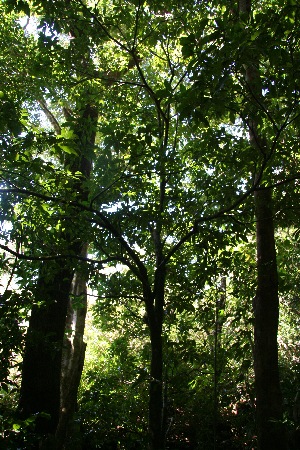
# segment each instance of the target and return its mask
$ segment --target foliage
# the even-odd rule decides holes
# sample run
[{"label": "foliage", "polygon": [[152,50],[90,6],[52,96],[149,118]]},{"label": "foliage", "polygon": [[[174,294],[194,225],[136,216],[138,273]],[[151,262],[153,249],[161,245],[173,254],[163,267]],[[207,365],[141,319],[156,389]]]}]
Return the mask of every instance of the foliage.
[{"label": "foliage", "polygon": [[97,338],[95,334],[96,328],[89,326],[87,361],[82,379],[79,397],[79,409],[78,418],[82,424],[84,446],[92,448],[143,448],[146,444],[146,425],[147,373],[144,359],[147,352],[147,344],[138,340],[134,328],[124,329],[119,323],[117,331],[114,327],[109,331],[97,331]]},{"label": "foliage", "polygon": [[[288,405],[293,403],[299,378],[298,319],[298,227],[299,53],[298,4],[293,1],[256,1],[249,20],[239,15],[233,2],[166,1],[162,6],[148,1],[52,2],[3,1],[0,48],[2,72],[0,77],[1,225],[2,271],[17,279],[18,288],[4,288],[0,307],[1,373],[2,390],[16,389],[10,378],[10,369],[23,346],[23,322],[35,300],[35,290],[42,263],[46,261],[50,280],[62,259],[67,266],[89,272],[89,285],[97,299],[93,308],[98,335],[89,352],[79,396],[78,420],[82,421],[84,446],[91,448],[144,448],[146,444],[148,386],[151,361],[149,311],[159,311],[158,282],[163,279],[162,324],[165,427],[169,448],[212,448],[217,442],[220,448],[252,448],[255,434],[253,425],[254,393],[252,363],[253,338],[252,334],[256,271],[253,241],[254,229],[252,195],[257,186],[273,185],[282,312],[279,342],[284,396]],[[260,95],[250,95],[245,76],[245,65],[259,61]],[[96,145],[88,148],[86,157],[94,163],[90,179],[77,168],[82,149],[93,132],[97,132]],[[256,113],[258,130],[267,140],[258,153],[249,145],[248,132],[251,114]],[[76,252],[69,249],[71,243],[89,242],[89,265],[76,260]],[[83,115],[87,104],[101,111],[97,127]],[[225,305],[220,306],[221,278],[227,279]]]}]

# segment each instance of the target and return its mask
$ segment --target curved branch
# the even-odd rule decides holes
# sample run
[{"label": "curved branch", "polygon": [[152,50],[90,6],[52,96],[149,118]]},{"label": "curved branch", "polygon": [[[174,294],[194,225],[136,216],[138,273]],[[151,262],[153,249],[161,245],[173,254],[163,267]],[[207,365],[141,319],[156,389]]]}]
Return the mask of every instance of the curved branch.
[{"label": "curved branch", "polygon": [[32,261],[52,261],[66,259],[71,259],[86,262],[103,266],[104,265],[114,261],[119,262],[127,266],[132,270],[136,270],[126,258],[120,256],[116,256],[110,257],[104,259],[98,260],[74,254],[67,254],[45,255],[40,256],[34,255],[27,255],[18,251],[19,250],[14,250],[4,244],[0,244],[0,248],[16,258],[21,260]]}]

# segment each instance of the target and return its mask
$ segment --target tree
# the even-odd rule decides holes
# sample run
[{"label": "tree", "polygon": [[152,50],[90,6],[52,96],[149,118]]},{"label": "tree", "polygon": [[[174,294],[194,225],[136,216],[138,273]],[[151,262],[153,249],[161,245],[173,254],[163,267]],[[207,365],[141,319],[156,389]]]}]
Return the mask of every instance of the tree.
[{"label": "tree", "polygon": [[[50,415],[50,420],[42,416],[40,420],[41,424],[37,423],[37,432],[41,434],[46,433],[54,433],[58,425],[60,410],[65,414],[75,400],[65,399],[61,405],[61,391],[62,355],[69,299],[72,292],[71,288],[74,275],[74,265],[70,262],[63,261],[45,264],[41,267],[35,295],[36,306],[32,309],[29,324],[22,371],[22,382],[19,407],[25,418],[36,413],[46,413]],[[97,120],[97,109],[88,104],[79,117],[78,122],[74,124],[78,148],[78,157],[71,157],[65,164],[70,173],[76,177],[69,189],[76,194],[76,200],[84,201],[87,196],[87,192],[81,185],[89,178],[91,167],[91,159],[88,155],[93,150]],[[64,220],[63,227],[67,231],[63,232],[64,245],[69,254],[79,255],[84,245],[83,239],[79,233],[75,233],[70,221],[72,216],[78,212],[69,208],[65,215],[70,217]],[[68,378],[68,383],[72,383],[72,390],[77,388],[81,374],[76,382],[73,376]],[[78,295],[75,286],[73,295]],[[86,249],[81,257],[86,257]]]},{"label": "tree", "polygon": [[[38,102],[56,132],[57,138],[50,134],[27,132],[25,139],[19,139],[20,150],[25,152],[20,165],[23,175],[15,180],[15,189],[10,190],[18,195],[22,190],[26,200],[20,203],[20,214],[24,205],[25,209],[31,206],[29,214],[24,213],[21,224],[22,234],[35,232],[36,236],[32,243],[22,238],[20,244],[28,248],[33,244],[36,250],[52,253],[50,257],[37,256],[32,259],[44,261],[39,270],[38,280],[34,289],[35,304],[32,308],[26,342],[23,363],[21,392],[19,406],[21,416],[25,419],[39,413],[36,422],[36,432],[41,435],[55,432],[61,409],[67,416],[74,406],[81,371],[69,361],[72,385],[75,395],[66,400],[66,392],[62,392],[63,397],[61,400],[61,368],[62,352],[66,326],[66,318],[75,266],[74,259],[78,254],[83,261],[87,254],[80,254],[82,246],[86,247],[81,228],[72,224],[71,217],[79,211],[70,206],[64,207],[71,199],[85,201],[88,195],[87,182],[90,175],[92,156],[94,149],[98,111],[89,90],[83,87],[85,106],[80,105],[73,116],[67,106],[63,108],[65,123],[61,126],[59,121],[49,109],[42,92],[48,89],[53,89],[51,99],[54,104],[53,92],[57,93],[60,87],[56,84],[60,76],[60,68],[58,60],[49,57],[49,43],[53,43],[53,34],[50,40],[44,39],[45,35],[41,34],[39,40],[32,44],[40,58],[26,68],[27,72],[29,99],[33,104]],[[31,82],[40,71],[39,63],[47,59],[58,75],[45,85],[43,79],[35,83]],[[29,163],[29,174],[33,165],[36,172],[33,180],[40,189],[26,192],[29,183],[24,176],[24,163]],[[57,159],[54,164],[49,162],[49,153],[36,159],[32,144],[36,139],[38,147],[48,150]],[[48,206],[47,201],[51,203],[56,201],[52,193],[54,189],[64,196],[65,203],[59,208]],[[50,216],[57,232],[51,233],[50,239],[44,238],[50,223],[46,221]],[[81,336],[77,337],[79,326],[76,330],[77,353],[81,351],[80,339],[83,335],[83,327],[81,323]],[[53,257],[53,250],[67,253],[67,258]],[[37,163],[50,168],[47,175],[37,168]],[[66,432],[62,426],[65,420],[60,422],[59,442]],[[22,84],[20,73],[16,71],[15,78],[16,84]],[[82,358],[76,354],[73,359],[82,367]],[[36,223],[46,212],[48,216],[46,220],[41,219],[39,230]],[[12,158],[12,173],[17,172],[14,158]],[[69,96],[69,106],[76,107],[74,100]],[[12,224],[15,229],[11,236],[18,231],[18,224]],[[43,188],[38,178],[43,173]],[[74,374],[77,370],[79,374],[74,381]],[[61,53],[65,53],[64,47],[60,46]],[[70,54],[74,53],[74,49],[70,48]],[[84,48],[85,42],[81,42]],[[80,276],[78,271],[77,280]]]},{"label": "tree", "polygon": [[[287,441],[285,431],[282,423],[283,417],[283,408],[279,377],[277,336],[279,315],[278,277],[276,260],[275,235],[273,220],[272,193],[271,188],[266,188],[259,179],[258,189],[254,192],[255,208],[257,256],[257,288],[254,303],[254,331],[255,335],[254,356],[258,441],[258,449],[282,449],[287,448]],[[265,137],[259,129],[259,118],[252,107],[248,117],[249,136],[251,145],[264,160],[271,159],[274,148],[267,143]],[[259,57],[254,57],[245,67],[245,77],[246,85],[253,103],[260,107],[264,102],[259,70]],[[249,20],[252,3],[240,1],[239,6],[239,11],[244,20]],[[256,179],[260,174],[255,174]]]},{"label": "tree", "polygon": [[[275,27],[273,22],[258,32],[257,26],[269,12],[267,1],[258,9],[253,22],[247,22],[246,11],[229,10],[227,3],[168,2],[164,7],[141,2],[100,2],[96,5],[79,1],[72,3],[42,1],[33,6],[39,15],[40,38],[32,45],[38,55],[28,78],[28,90],[60,135],[29,131],[14,140],[22,157],[22,178],[13,170],[2,194],[10,195],[22,218],[22,226],[13,220],[14,236],[22,236],[22,247],[16,251],[4,244],[2,248],[21,258],[43,263],[39,273],[35,262],[33,274],[37,274],[36,299],[48,298],[48,304],[36,305],[32,312],[29,334],[34,328],[44,336],[51,335],[57,349],[51,401],[45,397],[42,404],[30,393],[28,402],[24,400],[30,377],[25,375],[33,350],[25,354],[21,404],[27,413],[52,411],[53,423],[42,420],[41,431],[55,431],[58,421],[62,345],[68,304],[74,272],[78,274],[88,258],[80,252],[88,241],[95,265],[116,267],[124,301],[130,297],[143,302],[151,347],[149,378],[149,445],[152,450],[165,449],[167,428],[165,401],[164,339],[166,316],[173,307],[192,310],[188,287],[191,276],[202,286],[214,275],[226,274],[227,267],[216,265],[217,255],[244,238],[251,228],[243,223],[253,218],[251,197],[266,199],[268,187],[298,176],[295,170],[283,176],[283,163],[290,161],[287,150],[290,137],[288,129],[297,124],[297,103],[294,90],[284,76],[268,75],[269,61],[261,49],[267,37],[267,46],[274,58],[277,48],[272,43]],[[254,74],[254,88],[246,79],[251,53],[266,64],[261,74],[265,83],[258,93]],[[282,52],[276,67],[282,69],[293,52],[279,42]],[[290,32],[293,49],[298,37],[291,20],[290,27],[279,32],[280,40]],[[270,141],[270,150],[266,157],[261,138]],[[28,4],[17,2],[14,6],[28,13]],[[37,355],[42,351],[35,336],[32,340]],[[42,386],[46,387],[48,374],[45,361]],[[92,274],[91,278],[96,288],[102,275]],[[294,5],[283,12],[293,19]],[[250,146],[247,134],[250,129],[255,141]],[[48,362],[52,343],[44,355]],[[186,290],[180,294],[177,279]],[[51,314],[59,319],[49,324]],[[59,305],[53,302],[59,295],[61,299]],[[281,144],[282,152],[274,152]],[[264,105],[264,95],[270,104]],[[39,158],[34,152],[39,149]]]},{"label": "tree", "polygon": [[[220,102],[215,110],[225,118],[227,114],[240,118],[249,134],[253,155],[249,155],[249,161],[253,161],[255,169],[251,169],[254,188],[258,267],[257,291],[255,299],[255,340],[254,361],[256,373],[257,399],[257,422],[260,448],[286,448],[285,436],[282,430],[282,402],[279,384],[277,345],[278,311],[278,287],[272,204],[272,190],[270,185],[276,185],[276,179],[286,183],[298,174],[284,174],[280,161],[286,158],[285,148],[282,144],[284,137],[288,139],[287,127],[293,127],[298,118],[298,109],[294,98],[298,96],[298,88],[294,89],[295,76],[294,55],[296,39],[293,26],[295,10],[293,5],[280,5],[279,11],[272,13],[267,4],[252,7],[251,2],[241,0],[237,11],[220,6],[224,13],[223,18],[214,18],[215,30],[211,36],[220,39],[218,49],[223,56],[223,65],[220,57],[213,63],[203,51],[199,59],[199,87],[202,92],[209,89],[212,95],[207,110],[215,108],[214,98]],[[198,41],[195,37],[185,43],[189,55],[193,53]],[[283,56],[276,61],[277,73],[268,72],[278,54],[279,46]],[[291,70],[294,79],[289,86],[285,83],[288,66]],[[285,17],[288,23],[280,31],[278,24],[278,17]],[[289,46],[284,45],[285,36],[290,36]],[[208,77],[209,70],[213,70],[213,77]],[[217,4],[213,11],[218,15]],[[220,78],[216,86],[214,79]],[[203,72],[203,62],[207,71]],[[200,81],[204,83],[204,87],[200,86]],[[276,32],[276,42],[273,41]],[[284,99],[281,105],[282,95]]]},{"label": "tree", "polygon": [[[184,89],[186,75],[182,66],[175,63],[180,36],[175,34],[174,26],[177,22],[178,11],[174,8],[174,19],[162,23],[162,32],[164,26],[170,27],[169,36],[166,48],[164,47],[165,37],[160,34],[156,37],[155,61],[160,65],[160,74],[156,77],[149,71],[147,61],[151,57],[146,40],[136,39],[136,52],[142,57],[141,62],[135,58],[137,73],[133,81],[120,92],[120,100],[118,104],[112,104],[108,107],[109,125],[105,129],[107,152],[113,150],[118,156],[117,162],[124,167],[122,177],[118,178],[120,171],[119,164],[113,173],[114,189],[119,195],[110,204],[118,204],[118,209],[97,214],[96,223],[115,237],[115,244],[108,247],[105,243],[95,246],[110,250],[109,255],[129,268],[138,281],[138,296],[143,298],[149,330],[152,353],[150,367],[149,419],[150,449],[160,449],[165,447],[165,428],[163,392],[163,331],[164,311],[166,303],[167,273],[171,260],[185,245],[189,245],[192,237],[199,234],[201,240],[213,233],[206,229],[205,222],[222,216],[224,212],[217,209],[217,202],[222,202],[224,193],[219,198],[216,193],[217,189],[213,184],[212,192],[208,190],[215,177],[207,174],[206,159],[198,162],[209,145],[195,156],[195,147],[198,136],[194,139],[190,130],[181,123],[176,108],[180,91]],[[216,136],[225,142],[230,138],[224,129],[207,132],[207,138],[216,141]],[[198,218],[196,191],[199,199],[203,194],[203,206],[207,211],[207,216]],[[132,83],[140,85],[139,103],[137,105]],[[148,19],[146,11],[139,8],[140,21],[135,27],[139,32],[143,18],[142,12]],[[161,22],[160,15],[155,10],[152,16],[153,24]],[[191,142],[186,146],[182,145],[186,136]],[[122,195],[122,191],[128,192],[128,199]],[[109,132],[112,127],[115,131],[115,137]],[[174,224],[174,215],[181,219]],[[118,46],[123,50],[126,44],[122,43]],[[119,117],[121,113],[123,119],[120,127]],[[190,170],[190,162],[194,161],[194,167]],[[206,206],[206,196],[211,196]],[[129,103],[131,112],[127,113]],[[135,81],[137,75],[140,81]],[[235,206],[229,205],[229,210]],[[207,184],[203,184],[203,177]]]}]

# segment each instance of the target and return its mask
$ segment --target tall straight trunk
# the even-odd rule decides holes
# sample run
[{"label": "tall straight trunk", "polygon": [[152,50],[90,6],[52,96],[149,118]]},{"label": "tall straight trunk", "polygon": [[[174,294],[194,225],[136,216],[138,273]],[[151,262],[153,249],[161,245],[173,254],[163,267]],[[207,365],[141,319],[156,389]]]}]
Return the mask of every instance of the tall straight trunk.
[{"label": "tall straight trunk", "polygon": [[[63,448],[68,434],[73,433],[72,426],[72,419],[76,409],[78,389],[84,363],[86,345],[83,338],[84,337],[85,321],[87,310],[87,278],[85,272],[75,272],[71,286],[66,323],[66,331],[63,348],[62,357],[61,387],[60,414],[58,426],[56,430],[56,449],[58,450]],[[85,243],[81,252],[81,256],[87,257],[87,251],[88,247]]]},{"label": "tall straight trunk", "polygon": [[[257,286],[254,304],[254,360],[258,446],[258,450],[285,450],[287,446],[286,434],[283,424],[283,408],[279,377],[277,336],[278,328],[279,310],[278,279],[272,205],[272,189],[261,186],[257,174],[255,174],[255,181],[258,185],[254,195],[256,230],[257,267]],[[268,152],[268,146],[265,137],[258,132],[256,111],[260,106],[259,101],[263,101],[261,81],[258,67],[260,61],[253,58],[245,67],[245,82],[249,97],[248,105],[250,111],[248,119],[250,143],[256,154],[257,160],[264,160]],[[239,0],[239,10],[245,19],[250,16],[252,4],[251,0]]]},{"label": "tall straight trunk", "polygon": [[[87,287],[88,275],[85,269],[75,271],[71,286],[65,328],[65,335],[63,345],[60,399],[60,416],[56,431],[56,450],[64,449],[64,444],[72,422],[73,415],[75,411],[77,403],[77,395],[84,363],[86,345],[83,341],[87,308]],[[81,173],[81,177],[74,187],[76,189],[79,201],[87,201],[89,193],[84,183],[90,178],[92,167],[92,157],[95,143],[98,118],[98,108],[87,104],[84,110],[76,132],[79,139],[80,152],[81,158],[79,164],[79,170]],[[88,242],[81,242],[81,247],[80,256],[84,258],[88,256]],[[78,164],[75,159],[73,165],[71,162],[70,167],[73,172],[78,171]],[[84,240],[87,236],[81,236]]]},{"label": "tall straight trunk", "polygon": [[[74,268],[69,260],[52,263],[44,263],[41,269],[36,292],[36,304],[32,310],[27,333],[22,370],[22,379],[19,403],[19,411],[24,419],[37,414],[35,430],[38,436],[49,435],[54,436],[61,417],[61,389],[62,359],[70,295],[72,294],[72,282],[74,290],[78,289],[78,283],[74,278]],[[74,173],[79,171],[82,176],[73,183],[73,190],[79,202],[87,199],[88,193],[84,183],[90,177],[91,167],[91,157],[95,140],[98,115],[97,108],[87,105],[78,120],[77,129],[79,157],[70,156],[66,161],[66,167]],[[85,245],[82,241],[83,237],[75,231],[76,236],[68,228],[68,224],[66,220],[66,226],[65,244],[71,254],[80,255]],[[71,377],[66,383],[75,383],[72,389],[77,392],[80,376],[76,379]],[[73,362],[73,373],[77,363],[79,372],[83,362],[76,355],[76,361]],[[76,280],[80,279],[80,275],[76,274]],[[74,206],[74,217],[76,217],[76,210]],[[60,429],[59,436],[64,436]],[[68,410],[73,409],[70,405],[70,400]],[[79,328],[77,332],[78,341]],[[83,328],[79,331],[83,333]]]},{"label": "tall straight trunk", "polygon": [[149,405],[149,423],[150,445],[150,450],[162,450],[165,448],[163,424],[163,417],[164,413],[163,408],[164,404],[163,397],[163,360],[162,337],[161,329],[159,325],[155,325],[150,329],[151,341],[151,355],[150,374]]},{"label": "tall straight trunk", "polygon": [[165,425],[164,415],[165,413],[163,391],[163,348],[162,329],[163,319],[164,297],[166,270],[164,264],[160,265],[160,261],[162,261],[162,254],[158,259],[159,262],[157,266],[153,293],[148,288],[148,293],[145,300],[148,317],[148,322],[150,334],[151,351],[150,374],[149,401],[149,421],[148,425],[149,431],[149,450],[165,450]]},{"label": "tall straight trunk", "polygon": [[278,280],[272,209],[272,189],[256,190],[255,197],[256,235],[257,255],[257,288],[254,306],[255,311],[254,332],[254,361],[256,396],[256,409],[258,440],[258,450],[283,450],[287,448],[285,431],[282,421],[282,397],[280,387],[278,364],[278,357],[277,336],[279,312],[278,285]]},{"label": "tall straight trunk", "polygon": [[214,419],[213,423],[214,445],[214,449],[217,448],[218,442],[218,436],[217,432],[218,426],[218,411],[219,383],[223,368],[224,364],[222,360],[223,358],[220,359],[221,353],[221,337],[224,319],[220,315],[220,311],[224,311],[226,303],[226,277],[222,276],[220,285],[220,289],[216,300],[215,311],[215,318],[214,341]]}]

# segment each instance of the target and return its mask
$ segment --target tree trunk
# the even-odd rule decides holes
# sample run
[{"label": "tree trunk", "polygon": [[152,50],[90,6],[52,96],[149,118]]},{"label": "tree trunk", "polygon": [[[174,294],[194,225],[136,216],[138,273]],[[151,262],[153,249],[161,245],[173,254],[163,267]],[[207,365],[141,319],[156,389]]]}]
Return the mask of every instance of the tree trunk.
[{"label": "tree trunk", "polygon": [[220,317],[220,311],[224,312],[226,303],[226,277],[222,276],[221,280],[220,287],[216,301],[215,312],[215,318],[214,341],[214,419],[213,424],[214,444],[214,448],[217,448],[218,436],[218,419],[219,387],[219,383],[223,368],[224,364],[223,357],[220,361],[221,349],[221,337],[224,319],[223,317]]},{"label": "tree trunk", "polygon": [[69,295],[73,273],[71,268],[64,267],[60,264],[54,264],[47,263],[42,266],[36,290],[36,303],[32,309],[26,340],[25,351],[22,368],[22,379],[19,404],[20,415],[25,419],[32,415],[38,414],[36,421],[36,431],[39,435],[54,434],[58,422],[60,407],[60,383],[62,348]]},{"label": "tree trunk", "polygon": [[[36,298],[36,304],[32,310],[27,333],[22,370],[22,379],[19,406],[21,416],[25,419],[38,413],[35,431],[40,436],[49,435],[53,436],[59,424],[58,437],[62,449],[63,423],[67,424],[64,409],[66,402],[68,412],[73,411],[82,368],[84,355],[82,340],[86,305],[78,315],[79,319],[74,338],[74,351],[67,356],[74,358],[70,366],[72,370],[65,372],[64,381],[64,386],[69,385],[68,395],[61,384],[63,346],[65,341],[66,324],[69,301],[72,290],[72,282],[75,295],[78,290],[82,290],[84,303],[86,294],[84,280],[78,272],[73,280],[74,272],[70,261],[43,264],[37,285]],[[97,108],[87,105],[78,120],[76,130],[79,157],[70,156],[65,162],[67,168],[74,173],[78,171],[83,175],[73,183],[73,191],[78,202],[87,200],[88,192],[84,184],[90,175],[93,148],[95,141],[98,113]],[[79,227],[79,231],[73,227],[70,232],[66,223],[66,233],[65,240],[71,254],[80,255],[83,247],[86,255],[87,246],[82,243],[83,238]],[[63,391],[63,401],[61,405],[61,395]],[[74,216],[77,209],[74,207]]]},{"label": "tree trunk", "polygon": [[[56,432],[56,449],[59,450],[63,448],[66,439],[72,427],[72,419],[75,412],[77,400],[77,394],[83,368],[86,345],[83,339],[85,326],[85,321],[87,309],[87,295],[86,278],[85,274],[81,272],[77,272],[74,276],[71,287],[66,324],[66,333],[64,341],[62,356],[61,389],[60,414],[58,426]],[[81,256],[86,257],[88,247],[86,243],[82,248]],[[79,448],[75,444],[75,437],[73,440],[73,448]]]},{"label": "tree trunk", "polygon": [[[60,400],[60,416],[56,431],[56,450],[63,449],[68,434],[72,426],[72,420],[77,404],[77,395],[84,363],[86,345],[83,340],[85,325],[85,321],[87,310],[87,274],[84,269],[75,273],[71,284],[66,323],[65,336],[63,345]],[[84,110],[76,131],[79,139],[80,152],[81,156],[79,167],[82,177],[74,187],[78,193],[78,201],[87,201],[89,192],[83,183],[90,178],[92,167],[92,160],[93,150],[95,143],[98,118],[98,109],[88,104]],[[88,249],[88,243],[84,242],[81,247],[80,257],[87,257]],[[70,163],[70,168],[75,173],[78,169],[78,162],[75,161]],[[75,446],[75,439],[72,445]]]},{"label": "tree trunk", "polygon": [[271,189],[255,191],[256,240],[257,246],[257,288],[254,306],[255,311],[254,334],[254,360],[256,395],[256,408],[258,439],[258,450],[283,450],[287,448],[285,431],[282,421],[282,397],[280,387],[278,364],[278,357],[277,336],[279,312],[278,281],[272,207],[272,193]]},{"label": "tree trunk", "polygon": [[150,450],[164,450],[163,417],[163,360],[162,339],[162,335],[158,325],[150,328],[151,340],[151,352],[152,350],[151,358],[150,375],[149,406],[149,422],[150,444]]},{"label": "tree trunk", "polygon": [[[254,303],[254,362],[256,397],[256,407],[258,446],[258,450],[285,450],[287,446],[286,434],[283,426],[282,405],[282,398],[279,377],[277,337],[279,312],[278,279],[272,205],[272,190],[263,188],[260,183],[261,174],[255,174],[255,181],[258,185],[254,194],[256,229],[257,265],[257,288]],[[256,159],[264,162],[268,151],[268,146],[265,137],[258,132],[257,121],[258,123],[257,111],[260,107],[260,101],[263,101],[262,88],[258,66],[260,61],[254,56],[245,67],[245,85],[249,95],[248,100],[249,113],[248,122],[250,142],[256,153]],[[251,12],[251,0],[239,0],[239,10],[244,19],[248,19]]]},{"label": "tree trunk", "polygon": [[164,300],[165,278],[166,274],[164,264],[158,265],[155,276],[154,290],[152,295],[150,288],[146,302],[146,306],[148,317],[148,321],[150,333],[151,351],[150,376],[149,399],[149,436],[150,440],[149,445],[149,450],[164,450],[165,446],[164,414],[163,381],[163,349],[162,330],[163,316]]}]

